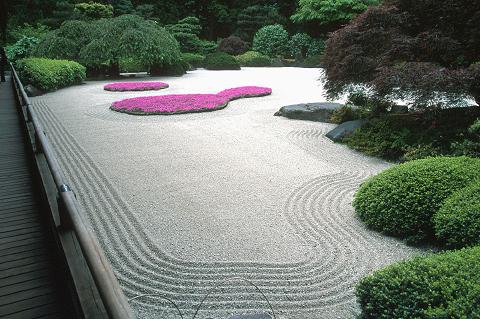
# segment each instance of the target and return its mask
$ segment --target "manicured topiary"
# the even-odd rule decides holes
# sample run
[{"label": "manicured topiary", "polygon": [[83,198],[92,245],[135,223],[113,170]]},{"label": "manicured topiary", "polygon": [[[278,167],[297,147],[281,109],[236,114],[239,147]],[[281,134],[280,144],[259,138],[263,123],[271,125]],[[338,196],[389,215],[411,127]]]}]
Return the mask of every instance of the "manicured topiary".
[{"label": "manicured topiary", "polygon": [[[235,59],[239,62],[241,66],[269,66],[271,65],[271,61],[269,57],[259,52],[253,51],[248,51],[243,54],[236,56]],[[259,65],[261,61],[265,65]]]},{"label": "manicured topiary", "polygon": [[271,94],[272,90],[265,87],[248,86],[229,89],[224,90],[216,94],[179,94],[130,98],[114,102],[110,107],[113,111],[138,115],[164,115],[186,113],[212,111],[221,109],[227,106],[228,102],[240,98],[257,97]]},{"label": "manicured topiary", "polygon": [[477,247],[431,255],[426,257],[418,257],[411,260],[390,266],[362,279],[355,289],[362,311],[360,318],[367,319],[461,319],[480,318],[480,247]]},{"label": "manicured topiary", "polygon": [[289,38],[288,33],[281,25],[278,24],[274,25],[270,25],[263,27],[257,31],[254,37],[253,42],[253,50],[261,53],[270,57],[282,56],[287,50]]},{"label": "manicured topiary", "polygon": [[86,78],[86,71],[85,67],[73,61],[63,60],[54,60],[42,58],[28,58],[17,61],[17,69],[23,84],[30,84],[43,91],[51,91],[74,84],[79,84]]},{"label": "manicured topiary", "polygon": [[404,238],[412,242],[417,242],[426,238],[433,238],[434,232],[432,218],[442,205],[444,200],[457,190],[466,186],[475,180],[480,178],[480,160],[466,157],[438,157],[413,161],[395,166],[371,178],[361,185],[355,196],[353,204],[359,217],[363,220],[368,227],[385,233]]},{"label": "manicured topiary", "polygon": [[205,58],[205,56],[200,54],[190,53],[182,53],[182,60],[189,64],[191,70],[192,69],[203,67]]},{"label": "manicured topiary", "polygon": [[459,248],[469,246],[480,245],[480,182],[476,182],[469,186],[456,192],[447,199],[433,218],[436,236],[441,240],[446,243],[447,247],[452,248]]},{"label": "manicured topiary", "polygon": [[232,56],[228,54],[221,52],[209,54],[205,57],[204,64],[206,69],[213,70],[240,70],[240,65],[236,59]]}]

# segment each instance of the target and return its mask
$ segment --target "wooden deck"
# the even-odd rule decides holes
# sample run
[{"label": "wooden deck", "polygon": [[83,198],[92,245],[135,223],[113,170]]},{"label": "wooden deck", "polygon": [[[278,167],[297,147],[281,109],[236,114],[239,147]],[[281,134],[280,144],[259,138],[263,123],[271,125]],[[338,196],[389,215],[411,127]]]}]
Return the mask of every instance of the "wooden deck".
[{"label": "wooden deck", "polygon": [[10,77],[6,77],[8,82],[0,83],[0,318],[71,318],[68,314],[68,298],[62,299],[65,295],[63,277],[63,271],[57,268],[56,256],[53,254],[56,250],[54,242],[43,220],[39,205],[35,196],[34,185],[25,144],[25,140],[17,111]]}]

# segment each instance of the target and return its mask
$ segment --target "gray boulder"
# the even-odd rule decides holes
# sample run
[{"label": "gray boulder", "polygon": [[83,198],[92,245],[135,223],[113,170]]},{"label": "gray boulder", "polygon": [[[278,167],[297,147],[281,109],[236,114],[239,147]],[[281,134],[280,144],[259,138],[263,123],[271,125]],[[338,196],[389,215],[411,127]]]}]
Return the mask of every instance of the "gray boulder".
[{"label": "gray boulder", "polygon": [[341,124],[326,134],[326,137],[330,139],[335,142],[339,142],[340,141],[345,137],[351,134],[358,128],[359,128],[367,122],[367,120],[363,119],[359,119],[361,120],[348,121]]},{"label": "gray boulder", "polygon": [[273,115],[278,116],[283,116],[287,118],[323,122],[331,123],[330,118],[333,110],[338,109],[344,105],[337,103],[324,102],[319,103],[306,103],[283,106]]},{"label": "gray boulder", "polygon": [[32,97],[38,96],[44,94],[44,92],[42,91],[30,84],[29,84],[24,87],[27,96]]}]

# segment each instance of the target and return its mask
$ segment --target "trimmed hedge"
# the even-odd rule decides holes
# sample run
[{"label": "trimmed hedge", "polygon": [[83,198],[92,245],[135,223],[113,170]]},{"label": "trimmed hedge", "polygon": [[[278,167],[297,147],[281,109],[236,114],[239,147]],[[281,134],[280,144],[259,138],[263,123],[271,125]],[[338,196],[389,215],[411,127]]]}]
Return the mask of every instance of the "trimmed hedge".
[{"label": "trimmed hedge", "polygon": [[78,63],[73,61],[63,60],[55,60],[43,58],[27,58],[17,61],[16,65],[18,72],[23,84],[30,84],[39,89],[46,92],[51,91],[68,86],[82,83],[86,76],[86,68]]},{"label": "trimmed hedge", "polygon": [[253,50],[260,52],[270,57],[282,56],[287,50],[289,38],[288,33],[281,25],[277,24],[273,25],[269,25],[265,26],[258,30],[254,37],[253,42]]},{"label": "trimmed hedge", "polygon": [[400,318],[407,319],[411,318],[420,319],[461,319],[480,318],[480,247],[466,249],[416,258],[390,266],[362,279],[355,290],[362,310],[361,318],[368,319],[395,319]]},{"label": "trimmed hedge", "polygon": [[186,62],[190,65],[190,69],[194,69],[196,68],[203,67],[205,56],[201,55],[202,54],[188,53],[182,53],[182,60]]},{"label": "trimmed hedge", "polygon": [[457,190],[465,187],[475,180],[480,178],[480,160],[466,157],[438,157],[413,161],[398,165],[383,172],[371,178],[362,184],[355,196],[353,204],[359,217],[364,221],[367,226],[375,230],[404,238],[413,243],[429,238],[433,238],[434,231],[432,217],[440,208],[444,200]]},{"label": "trimmed hedge", "polygon": [[209,54],[205,57],[204,64],[206,69],[213,70],[240,70],[240,65],[238,61],[232,56],[228,54],[221,52],[217,52],[215,53]]},{"label": "trimmed hedge", "polygon": [[469,186],[456,192],[447,199],[439,210],[435,215],[433,220],[436,236],[441,240],[446,243],[447,247],[452,248],[459,248],[469,246],[480,245],[480,182],[476,182]]}]

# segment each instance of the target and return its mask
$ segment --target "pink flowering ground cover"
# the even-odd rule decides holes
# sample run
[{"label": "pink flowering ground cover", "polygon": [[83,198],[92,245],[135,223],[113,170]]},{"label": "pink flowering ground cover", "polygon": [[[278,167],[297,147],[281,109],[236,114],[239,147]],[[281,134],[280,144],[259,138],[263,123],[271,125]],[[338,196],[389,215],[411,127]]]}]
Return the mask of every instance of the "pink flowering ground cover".
[{"label": "pink flowering ground cover", "polygon": [[111,83],[104,86],[104,90],[111,91],[136,91],[157,90],[166,88],[169,86],[167,83],[161,82],[117,82],[115,83]]},{"label": "pink flowering ground cover", "polygon": [[251,86],[244,86],[225,90],[215,94],[176,94],[157,96],[138,97],[126,99],[114,102],[110,108],[115,111],[138,115],[142,115],[165,114],[163,115],[194,112],[211,111],[218,110],[226,107],[229,101],[241,98],[256,97],[268,95],[272,92],[271,88]]}]

